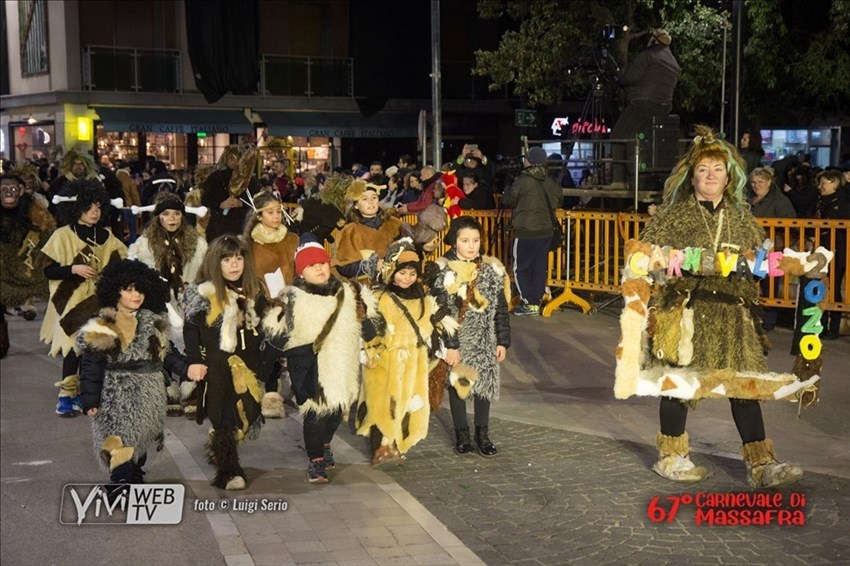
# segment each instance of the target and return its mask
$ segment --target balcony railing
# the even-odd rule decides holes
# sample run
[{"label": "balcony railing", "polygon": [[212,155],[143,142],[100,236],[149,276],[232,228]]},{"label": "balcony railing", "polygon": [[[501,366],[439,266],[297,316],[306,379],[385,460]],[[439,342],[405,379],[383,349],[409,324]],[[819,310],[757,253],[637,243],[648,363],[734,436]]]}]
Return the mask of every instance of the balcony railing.
[{"label": "balcony railing", "polygon": [[83,88],[88,90],[124,92],[143,92],[176,93],[182,92],[182,79],[180,71],[180,53],[176,50],[148,49],[90,45],[83,48],[82,59]]},{"label": "balcony railing", "polygon": [[353,76],[353,58],[315,57],[299,57],[262,54],[261,59],[261,94],[269,96],[323,97],[354,97]]}]

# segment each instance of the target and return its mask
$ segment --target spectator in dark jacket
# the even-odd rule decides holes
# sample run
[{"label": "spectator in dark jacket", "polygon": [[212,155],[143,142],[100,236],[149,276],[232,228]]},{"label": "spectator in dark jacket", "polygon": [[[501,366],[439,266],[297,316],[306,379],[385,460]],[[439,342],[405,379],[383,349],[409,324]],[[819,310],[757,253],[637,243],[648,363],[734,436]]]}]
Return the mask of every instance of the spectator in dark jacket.
[{"label": "spectator in dark jacket", "polygon": [[513,246],[513,266],[516,285],[522,302],[513,312],[518,315],[531,315],[538,314],[541,300],[545,291],[547,260],[553,235],[552,211],[561,201],[561,190],[548,174],[546,166],[546,153],[541,147],[532,147],[524,159],[525,168],[502,198],[502,206],[513,209],[513,225],[515,238]]},{"label": "spectator in dark jacket", "polygon": [[[824,219],[850,219],[850,205],[841,186],[843,181],[841,173],[834,169],[828,169],[818,174],[817,179],[820,196],[817,201],[817,217]],[[844,281],[846,274],[847,239],[845,230],[840,229],[836,231],[834,251],[835,255],[831,269],[834,275],[835,289],[834,297],[837,302],[846,297],[842,291],[846,289],[848,282]],[[842,312],[832,311],[823,313],[821,321],[823,332],[819,338],[825,340],[831,340],[838,339]],[[822,230],[820,237],[820,244],[828,248],[831,246],[828,230]]]},{"label": "spectator in dark jacket", "polygon": [[783,192],[789,199],[793,205],[797,213],[797,217],[804,218],[814,218],[816,214],[818,197],[818,191],[814,182],[814,176],[810,167],[801,164],[788,170],[785,183],[783,187]]},{"label": "spectator in dark jacket", "polygon": [[468,210],[490,210],[496,208],[495,201],[490,186],[480,178],[475,171],[467,171],[463,174],[461,187],[466,197],[458,201],[458,205],[461,209]]}]

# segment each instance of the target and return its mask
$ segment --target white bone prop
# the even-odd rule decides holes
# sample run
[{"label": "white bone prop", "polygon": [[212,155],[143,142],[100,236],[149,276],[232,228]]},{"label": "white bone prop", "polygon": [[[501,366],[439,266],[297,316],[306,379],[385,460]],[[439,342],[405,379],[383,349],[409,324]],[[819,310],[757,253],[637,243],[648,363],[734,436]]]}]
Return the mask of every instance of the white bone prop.
[{"label": "white bone prop", "polygon": [[116,198],[110,200],[110,204],[114,207],[118,209],[119,209],[123,208],[124,204],[124,202],[122,198]]},{"label": "white bone prop", "polygon": [[[195,215],[200,218],[206,217],[209,209],[205,206],[195,207],[187,207],[184,208],[187,213]],[[129,208],[135,216],[144,212],[153,212],[157,205],[150,205],[141,207],[134,205]]]},{"label": "white bone prop", "polygon": [[155,205],[149,205],[140,207],[133,204],[130,208],[131,211],[135,216],[144,212],[151,212],[155,210]]},{"label": "white bone prop", "polygon": [[[62,196],[58,195],[54,195],[52,199],[52,204],[57,204],[77,201],[77,196],[69,197]],[[112,206],[116,208],[123,208],[123,198],[116,198],[109,201]]]}]

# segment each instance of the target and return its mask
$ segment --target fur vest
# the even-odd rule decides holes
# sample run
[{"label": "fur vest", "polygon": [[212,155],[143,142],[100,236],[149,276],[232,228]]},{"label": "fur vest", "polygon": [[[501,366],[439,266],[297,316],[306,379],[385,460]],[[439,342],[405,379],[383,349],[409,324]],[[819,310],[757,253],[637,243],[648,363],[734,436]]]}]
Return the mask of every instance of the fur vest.
[{"label": "fur vest", "polygon": [[262,224],[258,223],[252,231],[251,236],[252,255],[257,276],[261,278],[266,274],[271,273],[280,268],[285,282],[288,286],[294,280],[295,272],[294,256],[299,243],[299,237],[290,232],[282,225],[278,231],[269,236],[263,229]]},{"label": "fur vest", "polygon": [[[74,346],[74,336],[77,331],[97,310],[98,304],[94,295],[97,278],[83,279],[77,276],[72,276],[67,279],[49,281],[50,298],[48,302],[40,334],[41,341],[51,345],[49,355],[54,356],[60,354],[67,355]],[[81,240],[75,233],[71,226],[64,226],[53,233],[41,251],[50,261],[54,261],[63,266],[80,265],[88,265],[94,268],[99,275],[112,259],[122,259],[126,257],[127,247],[110,233],[103,244],[99,245]]]},{"label": "fur vest", "polygon": [[385,255],[391,242],[398,237],[402,223],[397,217],[387,217],[378,229],[366,225],[361,222],[351,222],[345,225],[337,238],[337,248],[332,262],[332,266],[347,265],[365,259],[375,253],[380,259]]},{"label": "fur vest", "polygon": [[261,293],[258,297],[246,299],[244,308],[240,309],[237,292],[227,288],[225,305],[219,302],[212,282],[205,282],[198,285],[188,285],[184,293],[184,306],[185,322],[183,331],[187,357],[191,363],[204,363],[208,368],[206,378],[198,383],[197,391],[198,409],[196,419],[200,425],[208,417],[216,429],[235,427],[238,438],[258,436],[262,421],[259,402],[262,396],[266,365],[261,346],[263,338],[259,317],[265,304],[265,296]]},{"label": "fur vest", "polygon": [[429,352],[433,327],[431,316],[437,309],[436,300],[428,295],[424,301],[414,297],[405,298],[386,290],[378,294],[378,309],[377,336],[366,344],[367,363],[363,370],[363,381],[358,402],[356,423],[358,434],[369,436],[371,426],[376,426],[390,444],[394,443],[401,453],[406,453],[410,448],[427,435],[430,412],[428,391]]},{"label": "fur vest", "polygon": [[[456,319],[463,303],[469,302],[457,333],[461,364],[474,370],[476,375],[472,393],[479,397],[492,401],[498,400],[500,387],[500,373],[495,351],[497,345],[510,346],[510,331],[507,308],[510,298],[510,281],[504,267],[498,259],[486,255],[480,257],[480,262],[459,260],[442,257],[435,261],[437,271],[430,282],[430,292],[441,306],[448,307],[450,316]],[[471,298],[467,298],[470,284],[475,279],[475,286]]]},{"label": "fur vest", "polygon": [[45,207],[33,199],[21,197],[17,208],[10,210],[3,209],[0,213],[0,263],[3,267],[0,271],[0,304],[10,307],[23,305],[29,298],[47,299],[48,295],[47,280],[43,272],[36,264],[38,251],[44,246],[55,228],[55,222]]},{"label": "fur vest", "polygon": [[[333,278],[326,287],[311,285],[297,277],[263,319],[263,329],[270,341],[277,344],[289,360],[290,373],[302,415],[314,410],[320,416],[339,410],[347,410],[357,397],[360,368],[361,322],[365,316],[376,316],[374,298],[368,290],[350,282],[343,282]],[[321,345],[315,342],[322,336]]]},{"label": "fur vest", "polygon": [[99,401],[99,409],[92,421],[94,448],[99,460],[101,443],[107,436],[118,435],[125,445],[135,448],[134,459],[144,454],[150,445],[156,443],[158,451],[162,446],[164,421],[166,412],[166,398],[163,368],[163,362],[168,351],[168,337],[169,325],[166,318],[144,309],[139,310],[135,316],[117,312],[111,309],[104,309],[81,328],[77,336],[76,345],[81,354],[80,378],[82,395],[95,401],[84,401],[84,406],[97,406]]},{"label": "fur vest", "polygon": [[[155,249],[147,235],[142,235],[128,248],[128,259],[136,259],[160,273],[168,281],[172,304],[180,313],[180,306],[182,298],[182,289],[188,284],[194,282],[201,267],[207,248],[206,240],[199,237],[192,227],[187,227],[187,234],[184,238],[182,254],[185,259],[179,274],[180,280],[175,279],[175,274],[168,271],[162,272],[163,265],[167,263],[167,249]],[[174,293],[177,288],[179,292]]]}]

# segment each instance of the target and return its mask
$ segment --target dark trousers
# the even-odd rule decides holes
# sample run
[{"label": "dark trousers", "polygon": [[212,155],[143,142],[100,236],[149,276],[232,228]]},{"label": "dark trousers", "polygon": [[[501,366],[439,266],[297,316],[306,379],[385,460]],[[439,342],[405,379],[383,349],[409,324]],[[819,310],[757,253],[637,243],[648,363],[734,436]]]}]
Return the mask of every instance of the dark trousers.
[{"label": "dark trousers", "polygon": [[[653,116],[667,116],[670,112],[671,104],[661,104],[644,101],[633,101],[622,112],[612,129],[610,139],[626,139],[633,140],[634,136],[640,132],[648,134],[652,124]],[[611,143],[611,157],[615,160],[623,160],[634,156],[634,142],[630,140],[629,144],[617,143]],[[627,178],[626,170],[629,165],[614,163],[612,167],[612,182],[625,182]]]},{"label": "dark trousers", "polygon": [[[461,399],[454,388],[450,386],[449,391],[450,408],[455,428],[464,428],[468,427],[465,400]],[[473,395],[474,413],[474,420],[475,426],[488,426],[489,421],[490,401]]]},{"label": "dark trousers", "polygon": [[62,377],[64,378],[68,376],[78,374],[79,370],[79,357],[73,349],[64,357],[62,365]]},{"label": "dark trousers", "polygon": [[[743,444],[764,440],[766,436],[764,429],[763,419],[759,400],[730,399],[731,409],[734,420]],[[662,396],[660,403],[660,415],[661,433],[668,436],[679,436],[684,435],[689,408],[687,404],[677,399]]]},{"label": "dark trousers", "polygon": [[547,268],[547,262],[551,241],[551,236],[540,239],[525,239],[515,238],[513,246],[513,267],[516,285],[521,299],[529,305],[539,305],[545,292]]},{"label": "dark trousers", "polygon": [[332,413],[319,417],[313,410],[304,415],[303,424],[303,430],[304,440],[308,456],[311,460],[321,458],[323,458],[325,445],[330,443],[334,435],[342,420],[342,411],[338,409]]}]

